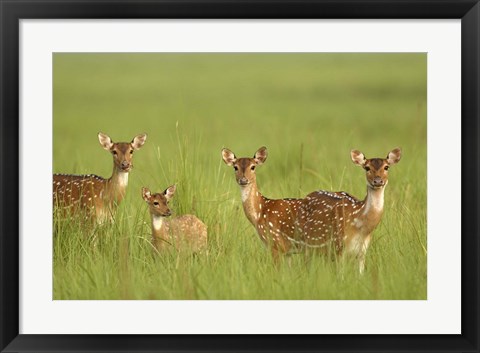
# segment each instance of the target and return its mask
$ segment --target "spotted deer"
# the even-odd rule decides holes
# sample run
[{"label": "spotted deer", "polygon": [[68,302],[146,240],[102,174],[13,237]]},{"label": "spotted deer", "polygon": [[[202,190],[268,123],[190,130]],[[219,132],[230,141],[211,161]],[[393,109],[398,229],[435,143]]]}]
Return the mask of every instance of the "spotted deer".
[{"label": "spotted deer", "polygon": [[142,196],[148,206],[151,217],[152,239],[152,243],[158,252],[165,249],[172,248],[177,250],[186,249],[196,252],[204,249],[207,245],[207,227],[203,222],[193,215],[184,215],[168,220],[164,218],[171,216],[171,211],[168,205],[176,190],[176,186],[172,185],[161,193],[152,194],[148,188],[142,187]]},{"label": "spotted deer", "polygon": [[133,167],[132,160],[134,151],[139,150],[145,143],[147,136],[146,134],[139,134],[130,142],[120,142],[114,143],[109,136],[100,132],[98,136],[99,141],[103,148],[111,153],[113,158],[113,174],[108,180],[94,174],[84,175],[58,174],[53,174],[53,200],[54,208],[64,214],[77,214],[81,212],[86,218],[94,220],[98,223],[113,219],[114,212],[117,205],[121,202],[125,195],[128,182],[129,173]]},{"label": "spotted deer", "polygon": [[363,202],[344,192],[315,191],[300,199],[268,199],[261,194],[257,187],[255,171],[256,167],[264,163],[267,157],[267,151],[265,147],[261,147],[255,154],[253,158],[236,158],[233,152],[227,149],[222,150],[223,159],[226,164],[234,167],[236,180],[240,187],[244,211],[248,219],[252,223],[263,242],[270,246],[275,258],[280,253],[286,253],[309,249],[314,249],[320,252],[326,252],[332,249],[336,254],[351,253],[359,259],[359,271],[363,273],[366,252],[371,239],[371,234],[379,223],[383,212],[384,189],[388,181],[388,170],[391,165],[398,163],[401,157],[401,150],[397,148],[390,152],[385,159],[381,158],[366,159],[362,153],[355,150],[351,151],[351,158],[354,163],[364,168],[367,179],[367,195]]}]

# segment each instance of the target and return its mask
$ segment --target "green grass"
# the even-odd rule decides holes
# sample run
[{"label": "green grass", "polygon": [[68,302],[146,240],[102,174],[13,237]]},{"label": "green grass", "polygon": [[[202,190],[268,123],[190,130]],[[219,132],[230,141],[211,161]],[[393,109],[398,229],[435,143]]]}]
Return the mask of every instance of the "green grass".
[{"label": "green grass", "polygon": [[[89,229],[71,220],[56,220],[58,230],[54,236],[54,299],[427,299],[426,148],[426,54],[55,54],[53,58],[54,80],[53,159],[55,172],[82,174],[93,173],[109,178],[112,170],[112,157],[98,144],[97,133],[101,131],[110,135],[114,141],[129,141],[138,133],[147,132],[148,138],[143,148],[135,154],[126,197],[118,209],[115,223]],[[321,256],[293,255],[276,265],[243,212],[239,189],[234,180],[233,169],[222,162],[220,151],[226,146],[240,157],[251,156],[262,145],[268,146],[269,156],[265,164],[257,169],[257,179],[261,193],[270,198],[301,197],[317,189],[346,191],[362,199],[366,192],[364,172],[350,161],[349,150],[360,149],[368,157],[385,157],[393,147],[402,146],[403,156],[399,164],[392,167],[385,195],[385,211],[367,254],[365,274],[361,277],[351,260],[341,264]],[[150,244],[150,217],[140,193],[143,185],[159,193],[175,182],[178,190],[171,204],[175,214],[193,213],[207,224],[209,235],[208,255],[169,254],[155,255]]]}]

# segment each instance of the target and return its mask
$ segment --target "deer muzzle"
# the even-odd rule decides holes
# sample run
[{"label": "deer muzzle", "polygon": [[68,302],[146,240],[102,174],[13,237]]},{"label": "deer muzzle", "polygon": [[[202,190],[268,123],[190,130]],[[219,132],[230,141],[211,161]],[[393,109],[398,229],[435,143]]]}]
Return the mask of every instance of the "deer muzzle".
[{"label": "deer muzzle", "polygon": [[121,169],[124,171],[128,171],[130,170],[132,166],[130,162],[124,161],[121,164]]},{"label": "deer muzzle", "polygon": [[249,185],[247,184],[249,183],[247,178],[243,177],[239,179],[238,180],[238,184],[241,186]]},{"label": "deer muzzle", "polygon": [[385,185],[385,181],[380,177],[376,177],[373,179],[372,186],[377,187],[381,187]]}]

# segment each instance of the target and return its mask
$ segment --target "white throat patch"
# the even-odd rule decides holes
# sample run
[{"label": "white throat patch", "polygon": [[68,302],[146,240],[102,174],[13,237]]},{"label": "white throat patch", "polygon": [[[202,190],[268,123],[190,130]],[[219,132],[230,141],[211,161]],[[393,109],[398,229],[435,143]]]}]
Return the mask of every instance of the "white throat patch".
[{"label": "white throat patch", "polygon": [[241,187],[241,192],[242,202],[245,202],[248,198],[250,194],[251,189],[251,185],[247,185],[249,186]]},{"label": "white throat patch", "polygon": [[372,210],[379,212],[383,211],[384,203],[384,193],[385,187],[380,188],[382,189],[377,190],[369,189],[368,192],[367,201],[364,213],[365,214],[369,213]]},{"label": "white throat patch", "polygon": [[153,216],[152,219],[152,224],[154,229],[156,230],[160,230],[163,224],[163,217],[157,216],[159,217]]},{"label": "white throat patch", "polygon": [[119,186],[127,187],[128,183],[128,181],[129,173],[121,172],[118,176],[118,182]]}]

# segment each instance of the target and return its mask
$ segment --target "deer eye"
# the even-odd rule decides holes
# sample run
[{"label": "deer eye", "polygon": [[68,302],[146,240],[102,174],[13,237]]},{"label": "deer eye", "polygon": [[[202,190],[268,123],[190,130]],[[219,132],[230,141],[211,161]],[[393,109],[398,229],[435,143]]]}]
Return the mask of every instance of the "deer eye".
[{"label": "deer eye", "polygon": [[389,166],[385,166],[384,169],[384,170],[388,171],[389,170]]},{"label": "deer eye", "polygon": [[370,172],[370,167],[366,166],[364,169],[368,172],[369,170]]},{"label": "deer eye", "polygon": [[238,167],[236,166],[234,166],[234,170],[237,171],[238,171]]},{"label": "deer eye", "polygon": [[113,155],[117,155],[117,151],[113,150],[115,151],[112,151]]},{"label": "deer eye", "polygon": [[255,170],[255,166],[251,166],[251,169],[252,171]]},{"label": "deer eye", "polygon": [[130,150],[130,154],[133,154],[134,151],[132,150]]},{"label": "deer eye", "polygon": [[157,206],[160,204],[156,201],[155,201],[152,203],[156,206]]}]

